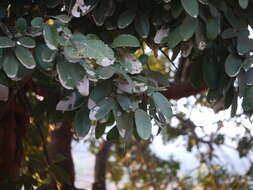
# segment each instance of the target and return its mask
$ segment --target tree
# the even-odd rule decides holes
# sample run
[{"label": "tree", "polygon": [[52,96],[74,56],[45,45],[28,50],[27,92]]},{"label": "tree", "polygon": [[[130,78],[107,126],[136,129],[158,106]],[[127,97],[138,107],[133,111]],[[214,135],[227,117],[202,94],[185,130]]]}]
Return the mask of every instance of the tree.
[{"label": "tree", "polygon": [[[152,136],[152,119],[161,130],[178,135],[183,131],[167,127],[173,115],[170,100],[198,94],[207,90],[207,96],[200,96],[204,102],[218,111],[231,107],[231,117],[236,115],[238,97],[242,98],[242,105],[245,115],[250,116],[253,110],[252,63],[252,41],[249,37],[249,26],[253,26],[253,3],[248,0],[231,1],[185,0],[110,0],[106,1],[92,0],[31,0],[17,1],[11,0],[0,3],[0,99],[1,103],[0,118],[0,169],[0,181],[9,189],[25,185],[27,189],[35,185],[41,188],[50,188],[73,184],[73,175],[69,181],[67,175],[74,172],[64,172],[59,165],[63,158],[59,159],[51,158],[50,153],[47,149],[47,135],[50,130],[69,122],[68,132],[63,134],[71,135],[72,131],[79,138],[86,136],[91,128],[95,127],[96,137],[101,137],[105,132],[106,127],[116,124],[109,132],[107,136],[109,140],[120,139],[126,143],[133,138],[147,140]],[[246,156],[253,144],[251,136],[244,136],[238,145],[241,156]],[[23,154],[22,145],[27,142],[26,150],[26,167],[21,167]],[[26,133],[31,133],[41,139],[26,139]],[[34,168],[36,160],[40,160],[38,169]],[[206,142],[211,148],[214,141]],[[184,123],[186,118],[177,118]],[[148,54],[147,47],[153,52]]]}]

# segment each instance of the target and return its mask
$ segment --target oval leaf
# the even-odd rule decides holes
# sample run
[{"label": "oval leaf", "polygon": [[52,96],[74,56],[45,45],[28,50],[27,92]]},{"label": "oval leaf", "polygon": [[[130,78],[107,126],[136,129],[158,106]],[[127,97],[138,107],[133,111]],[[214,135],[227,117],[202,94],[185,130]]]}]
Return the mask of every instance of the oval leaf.
[{"label": "oval leaf", "polygon": [[36,17],[32,19],[31,23],[32,27],[36,28],[40,28],[42,25],[44,21],[42,18],[43,17]]},{"label": "oval leaf", "polygon": [[0,48],[7,48],[14,47],[15,46],[15,42],[10,39],[7,37],[5,37],[1,36],[0,39]]},{"label": "oval leaf", "polygon": [[17,59],[12,55],[8,55],[4,58],[3,65],[3,69],[9,78],[15,78],[17,76],[19,67],[19,63]]},{"label": "oval leaf", "polygon": [[196,0],[181,0],[181,3],[185,11],[191,16],[195,18],[197,18],[197,17],[199,13],[199,8],[198,1]]},{"label": "oval leaf", "polygon": [[18,45],[21,45],[26,48],[34,48],[36,45],[35,40],[29,37],[21,37],[23,38],[19,38],[17,42]]},{"label": "oval leaf", "polygon": [[239,73],[242,66],[242,61],[234,55],[232,54],[228,56],[226,61],[225,64],[225,72],[226,72],[228,76],[233,77],[237,76]]},{"label": "oval leaf", "polygon": [[26,32],[27,28],[27,21],[23,18],[21,17],[17,19],[15,24],[15,28],[17,32],[22,33]]},{"label": "oval leaf", "polygon": [[145,14],[141,13],[135,20],[135,28],[137,32],[140,36],[140,37],[145,39],[146,38],[148,37],[150,29],[150,25],[148,17]]},{"label": "oval leaf", "polygon": [[47,46],[43,44],[44,45],[40,45],[36,47],[35,52],[35,59],[36,61],[42,69],[44,69],[48,71],[53,69],[54,65],[54,62],[46,62],[42,60],[42,51],[43,53],[44,49],[48,49],[48,47]]},{"label": "oval leaf", "polygon": [[248,7],[249,1],[250,0],[239,0],[239,5],[240,5],[242,9],[246,9]]},{"label": "oval leaf", "polygon": [[15,49],[15,52],[16,56],[23,66],[28,69],[34,69],[36,67],[36,63],[33,57],[31,52],[27,49],[23,47],[19,46],[18,45]]},{"label": "oval leaf", "polygon": [[96,71],[96,72],[101,79],[107,79],[111,78],[114,74],[116,70],[115,69],[115,68],[111,66],[106,66],[108,67],[98,67]]},{"label": "oval leaf", "polygon": [[172,116],[172,112],[171,105],[167,98],[162,95],[161,93],[157,92],[152,94],[152,97],[156,106],[156,110],[160,112],[168,119]]},{"label": "oval leaf", "polygon": [[133,9],[128,9],[130,10],[125,10],[127,11],[123,12],[120,14],[117,22],[118,28],[122,29],[130,25],[133,21],[136,15],[136,11]]},{"label": "oval leaf", "polygon": [[190,39],[193,35],[197,28],[198,24],[198,20],[193,18],[189,16],[187,16],[184,20],[179,30],[180,30],[180,34],[184,42],[185,41],[186,41]]},{"label": "oval leaf", "polygon": [[152,124],[151,126],[151,121],[149,116],[145,111],[141,109],[137,109],[135,112],[135,121],[137,132],[138,134],[141,138],[146,140],[150,138],[151,134]]},{"label": "oval leaf", "polygon": [[49,48],[49,49],[53,50],[57,50],[58,48],[59,35],[55,26],[56,25],[50,25],[46,24],[43,29],[43,34],[46,44]]},{"label": "oval leaf", "polygon": [[139,47],[140,45],[140,44],[137,38],[132,35],[128,34],[122,34],[118,36],[113,40],[113,42],[111,46],[114,48],[121,47]]},{"label": "oval leaf", "polygon": [[72,75],[71,70],[72,70],[71,65],[72,64],[66,61],[62,60],[63,61],[58,61],[56,68],[57,68],[57,72],[59,77],[59,79],[63,87],[67,89],[74,89],[76,85],[76,82]]},{"label": "oval leaf", "polygon": [[80,137],[85,137],[88,133],[89,132],[91,123],[89,119],[89,111],[86,107],[82,107],[81,109],[76,112],[74,120],[74,127],[76,134]]}]

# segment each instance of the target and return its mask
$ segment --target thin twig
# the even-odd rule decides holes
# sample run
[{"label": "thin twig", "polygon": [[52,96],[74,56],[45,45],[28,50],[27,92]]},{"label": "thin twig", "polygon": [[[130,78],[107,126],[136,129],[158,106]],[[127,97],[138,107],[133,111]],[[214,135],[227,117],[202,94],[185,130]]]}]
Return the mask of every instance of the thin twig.
[{"label": "thin twig", "polygon": [[163,48],[159,48],[159,49],[162,53],[171,63],[173,65],[175,69],[178,69],[175,64],[170,58],[162,49]]}]

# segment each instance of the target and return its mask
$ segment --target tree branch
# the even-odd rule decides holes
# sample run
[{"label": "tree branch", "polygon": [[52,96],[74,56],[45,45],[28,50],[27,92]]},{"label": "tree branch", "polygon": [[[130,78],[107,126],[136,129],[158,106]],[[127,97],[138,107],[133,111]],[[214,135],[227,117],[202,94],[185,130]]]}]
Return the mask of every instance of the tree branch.
[{"label": "tree branch", "polygon": [[96,156],[95,167],[95,178],[94,183],[92,189],[93,190],[106,190],[106,178],[107,164],[110,150],[112,143],[109,141],[105,141],[100,148],[100,149]]},{"label": "tree branch", "polygon": [[198,94],[208,89],[207,85],[203,82],[201,84],[198,88],[194,87],[194,85],[189,81],[182,81],[184,82],[177,81],[179,82],[175,82],[170,86],[168,87],[166,91],[161,91],[161,92],[166,98],[171,99],[177,99],[175,100],[185,97],[187,97]]}]

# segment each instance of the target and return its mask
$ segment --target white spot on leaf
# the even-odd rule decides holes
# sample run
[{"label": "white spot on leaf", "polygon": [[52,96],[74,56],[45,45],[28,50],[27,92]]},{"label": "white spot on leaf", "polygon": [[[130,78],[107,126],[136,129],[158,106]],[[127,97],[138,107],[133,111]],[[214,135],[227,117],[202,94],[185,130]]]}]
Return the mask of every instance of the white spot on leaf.
[{"label": "white spot on leaf", "polygon": [[84,96],[88,96],[89,94],[89,79],[88,81],[87,77],[84,77],[79,83],[77,86],[77,88],[80,94]]},{"label": "white spot on leaf", "polygon": [[76,93],[75,95],[74,93],[70,96],[66,98],[68,99],[59,101],[56,107],[56,110],[61,111],[71,111],[75,104],[76,100]]},{"label": "white spot on leaf", "polygon": [[86,5],[85,4],[83,0],[76,0],[76,2],[74,6],[73,7],[71,12],[74,17],[81,17],[79,16],[87,14],[89,10],[91,7],[89,4],[88,6]]},{"label": "white spot on leaf", "polygon": [[88,100],[88,109],[91,109],[95,107],[96,105],[96,104],[90,97]]},{"label": "white spot on leaf", "polygon": [[105,58],[104,57],[100,63],[100,65],[105,67],[113,64],[114,62],[114,60],[111,60],[106,57]]},{"label": "white spot on leaf", "polygon": [[128,70],[129,73],[134,74],[139,74],[143,69],[142,64],[134,55],[130,54],[125,54],[123,59],[125,60],[123,61],[130,63],[131,65],[131,70]]},{"label": "white spot on leaf", "polygon": [[99,106],[95,106],[91,111],[90,109],[89,118],[92,122],[93,121],[97,120],[97,118],[95,116],[100,108]]},{"label": "white spot on leaf", "polygon": [[169,30],[171,29],[167,28],[166,29],[163,25],[163,27],[160,28],[162,29],[157,30],[156,34],[154,38],[154,42],[157,44],[160,44],[163,39],[168,36]]}]

